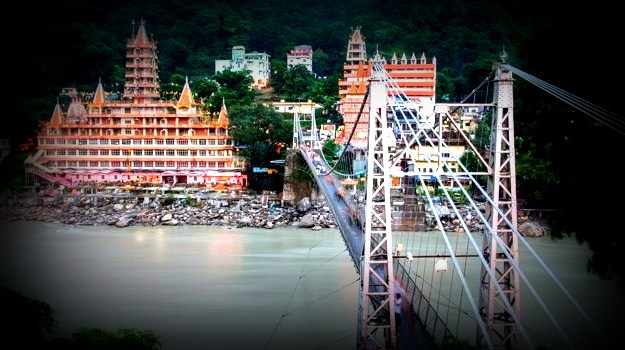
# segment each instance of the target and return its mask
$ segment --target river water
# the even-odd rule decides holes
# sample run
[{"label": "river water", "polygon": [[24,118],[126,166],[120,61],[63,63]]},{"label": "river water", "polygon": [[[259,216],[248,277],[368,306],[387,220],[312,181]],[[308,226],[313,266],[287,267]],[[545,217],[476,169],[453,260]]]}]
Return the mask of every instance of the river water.
[{"label": "river water", "polygon": [[58,312],[59,327],[57,335],[68,337],[80,327],[95,327],[113,330],[123,327],[153,330],[162,336],[162,349],[347,349],[356,347],[356,324],[359,287],[358,277],[338,230],[313,230],[295,228],[253,229],[210,226],[142,227],[117,228],[104,226],[78,227],[56,224],[29,222],[12,222],[3,224],[0,260],[0,286],[8,286],[26,296],[46,302]]},{"label": "river water", "polygon": [[[216,226],[168,226],[146,227],[71,226],[49,223],[15,221],[4,222],[0,242],[0,286],[8,286],[26,296],[46,302],[57,311],[58,330],[55,336],[68,337],[80,327],[94,327],[106,329],[133,328],[152,330],[161,335],[162,349],[356,349],[357,307],[360,290],[358,276],[338,229],[309,230],[281,226],[273,230]],[[543,237],[530,240],[532,246],[571,291],[590,311],[592,317],[601,319],[604,313],[625,311],[616,284],[585,272],[585,264],[590,255],[588,248],[570,239],[556,241]],[[598,322],[611,333],[620,326],[604,320]],[[524,273],[532,274],[533,265],[523,265]]]}]

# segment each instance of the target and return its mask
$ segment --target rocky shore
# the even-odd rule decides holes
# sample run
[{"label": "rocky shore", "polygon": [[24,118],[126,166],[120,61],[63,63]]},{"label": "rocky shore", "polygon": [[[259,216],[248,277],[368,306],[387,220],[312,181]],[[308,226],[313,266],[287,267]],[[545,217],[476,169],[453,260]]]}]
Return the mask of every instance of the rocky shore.
[{"label": "rocky shore", "polygon": [[169,225],[211,225],[264,228],[269,229],[278,226],[292,226],[315,229],[334,228],[336,224],[332,212],[323,200],[313,202],[307,196],[294,205],[277,205],[273,203],[263,203],[262,196],[254,196],[244,199],[223,198],[195,199],[183,198],[172,200],[165,198],[152,198],[101,196],[46,197],[27,196],[16,196],[3,200],[0,209],[0,220],[26,220],[88,226],[99,225],[109,225],[119,227],[139,225],[146,226]]},{"label": "rocky shore", "polygon": [[[177,199],[158,197],[78,195],[72,196],[39,196],[31,194],[23,194],[3,198],[0,202],[0,220],[20,220],[49,222],[84,226],[107,225],[121,228],[134,225],[149,226],[168,225],[172,226],[185,225],[209,225],[262,228],[269,229],[281,226],[290,226],[317,230],[337,227],[334,215],[324,198],[314,201],[307,197],[303,198],[295,205],[286,204],[281,201],[269,201],[264,196],[248,196],[244,198],[227,196],[219,196],[208,198],[185,197]],[[520,216],[517,228],[524,237],[539,237],[548,233],[548,228],[539,221]],[[463,232],[459,219],[450,216],[441,220],[446,232]],[[484,228],[476,219],[464,218],[471,230],[480,231]],[[430,222],[430,227],[424,229],[435,230],[435,222]],[[469,209],[466,215],[471,216]]]}]

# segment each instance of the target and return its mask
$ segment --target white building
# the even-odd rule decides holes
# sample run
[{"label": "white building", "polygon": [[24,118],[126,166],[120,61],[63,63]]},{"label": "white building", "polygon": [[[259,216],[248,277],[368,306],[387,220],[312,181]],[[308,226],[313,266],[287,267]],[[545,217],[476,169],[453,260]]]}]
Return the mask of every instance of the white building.
[{"label": "white building", "polygon": [[313,60],[312,62],[313,54],[312,47],[309,45],[300,45],[293,48],[287,56],[287,66],[289,69],[294,67],[297,65],[304,65],[312,74],[313,70]]},{"label": "white building", "polygon": [[227,60],[215,60],[215,74],[229,69],[235,71],[249,70],[253,79],[252,86],[259,88],[263,88],[267,86],[271,71],[270,66],[270,55],[263,53],[259,53],[255,51],[247,54],[243,46],[233,46],[231,59]]}]

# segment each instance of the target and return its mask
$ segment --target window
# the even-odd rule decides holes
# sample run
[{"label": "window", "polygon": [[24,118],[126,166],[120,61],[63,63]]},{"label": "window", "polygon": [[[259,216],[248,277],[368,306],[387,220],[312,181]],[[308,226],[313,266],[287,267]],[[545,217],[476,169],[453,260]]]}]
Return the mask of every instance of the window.
[{"label": "window", "polygon": [[156,149],[158,150],[154,150],[156,156],[164,156],[164,150],[160,149]]},{"label": "window", "polygon": [[166,155],[169,156],[175,156],[175,150],[166,150]]},{"label": "window", "polygon": [[120,150],[116,149],[117,150],[111,150],[111,155],[114,156],[119,156],[120,154]]}]

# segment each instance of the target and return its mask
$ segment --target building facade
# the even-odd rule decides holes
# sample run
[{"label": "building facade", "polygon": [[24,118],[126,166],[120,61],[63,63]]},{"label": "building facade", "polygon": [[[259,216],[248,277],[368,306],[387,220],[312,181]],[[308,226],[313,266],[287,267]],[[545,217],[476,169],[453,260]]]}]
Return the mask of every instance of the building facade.
[{"label": "building facade", "polygon": [[300,45],[293,48],[287,56],[287,66],[289,69],[294,67],[297,65],[302,65],[306,67],[312,74],[313,70],[313,53],[311,45]]},{"label": "building facade", "polygon": [[215,60],[215,73],[223,72],[228,69],[235,71],[249,70],[253,80],[252,85],[257,88],[262,88],[266,87],[271,76],[270,55],[263,53],[259,53],[255,51],[247,54],[243,46],[233,46],[231,59],[227,60]]},{"label": "building facade", "polygon": [[247,177],[244,173],[245,164],[237,157],[230,134],[227,110],[224,103],[218,116],[201,114],[187,80],[178,100],[161,100],[158,60],[156,43],[148,38],[143,19],[137,31],[126,44],[125,81],[121,99],[108,100],[103,84],[99,82],[90,102],[85,103],[74,97],[67,111],[63,111],[58,100],[50,120],[40,124],[37,137],[36,152],[26,159],[26,172],[32,182],[54,183],[70,187],[86,183],[186,184],[210,187],[227,185],[237,189],[247,187]]},{"label": "building facade", "polygon": [[[356,128],[352,137],[350,144],[358,149],[367,147],[368,127],[368,110],[364,107],[356,124],[366,92],[372,64],[367,55],[365,39],[361,32],[361,27],[356,27],[349,38],[343,76],[339,81],[339,112],[343,115],[345,128],[343,137],[338,137],[337,142],[342,143],[347,141],[347,136]],[[383,65],[391,78],[422,115],[432,115],[434,106],[436,90],[436,57],[428,63],[424,53],[418,60],[413,52],[409,60],[404,52],[399,59],[395,53],[389,61],[382,57]],[[389,91],[390,98],[393,92]]]}]

